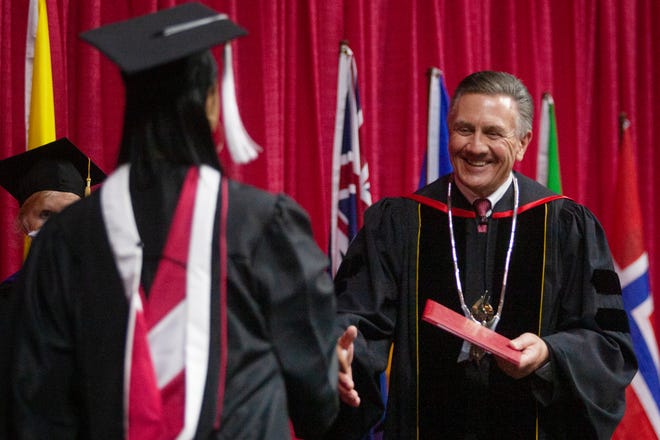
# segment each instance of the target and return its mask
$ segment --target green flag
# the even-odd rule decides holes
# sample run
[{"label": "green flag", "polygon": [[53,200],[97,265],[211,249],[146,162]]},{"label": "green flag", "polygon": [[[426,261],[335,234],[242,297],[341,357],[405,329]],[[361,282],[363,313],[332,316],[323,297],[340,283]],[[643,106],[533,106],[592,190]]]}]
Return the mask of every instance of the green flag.
[{"label": "green flag", "polygon": [[557,134],[554,102],[549,92],[543,95],[540,128],[540,133],[538,150],[537,169],[537,181],[558,194],[562,193],[561,177],[559,159]]}]

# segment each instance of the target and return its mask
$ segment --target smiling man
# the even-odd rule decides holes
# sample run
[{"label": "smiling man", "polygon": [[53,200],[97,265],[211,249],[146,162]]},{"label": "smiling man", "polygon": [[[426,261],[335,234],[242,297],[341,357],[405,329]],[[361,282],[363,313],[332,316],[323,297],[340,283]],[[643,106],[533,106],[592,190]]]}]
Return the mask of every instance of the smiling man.
[{"label": "smiling man", "polygon": [[[558,195],[512,169],[523,158],[532,136],[533,101],[522,81],[505,72],[482,71],[466,77],[456,88],[448,118],[450,135],[449,151],[454,171],[423,188],[410,197],[383,199],[366,212],[364,227],[352,243],[336,277],[339,318],[344,334],[344,368],[340,373],[341,413],[334,426],[334,438],[358,438],[382,418],[383,412],[378,376],[386,368],[392,347],[389,395],[383,425],[386,438],[511,439],[525,438],[609,438],[623,415],[625,388],[637,370],[619,285],[603,230],[594,215],[582,205]],[[422,315],[427,299],[439,303],[511,339],[510,346],[520,352],[520,364],[509,363],[422,320]]]},{"label": "smiling man", "polygon": [[452,128],[449,147],[453,165],[456,171],[455,175],[456,183],[463,194],[470,198],[486,197],[491,194],[508,179],[516,161],[522,160],[531,138],[531,130],[518,129],[517,103],[511,96],[499,95],[467,94],[455,102],[450,115]]}]

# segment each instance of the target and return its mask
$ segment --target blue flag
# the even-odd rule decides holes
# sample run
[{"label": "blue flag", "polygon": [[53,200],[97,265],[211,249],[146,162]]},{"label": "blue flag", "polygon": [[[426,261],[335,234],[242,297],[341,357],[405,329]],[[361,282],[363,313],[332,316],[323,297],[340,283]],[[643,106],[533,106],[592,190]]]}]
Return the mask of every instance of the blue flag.
[{"label": "blue flag", "polygon": [[448,148],[449,132],[447,122],[447,118],[450,102],[442,71],[434,67],[430,71],[429,78],[428,123],[427,150],[423,163],[418,186],[420,188],[446,174],[452,172],[452,168],[449,156]]}]

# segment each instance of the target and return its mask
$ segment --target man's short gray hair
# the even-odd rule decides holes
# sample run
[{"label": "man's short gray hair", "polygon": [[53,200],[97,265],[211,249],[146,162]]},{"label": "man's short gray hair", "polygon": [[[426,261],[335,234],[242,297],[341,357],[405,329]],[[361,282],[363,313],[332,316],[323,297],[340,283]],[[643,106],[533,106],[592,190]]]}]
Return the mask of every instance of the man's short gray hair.
[{"label": "man's short gray hair", "polygon": [[518,113],[518,120],[516,131],[519,138],[521,138],[527,133],[532,130],[534,107],[532,98],[524,84],[515,76],[505,72],[491,71],[479,71],[469,75],[462,80],[457,87],[453,95],[449,115],[451,116],[455,110],[457,104],[461,97],[466,94],[501,95],[509,96],[517,103]]}]

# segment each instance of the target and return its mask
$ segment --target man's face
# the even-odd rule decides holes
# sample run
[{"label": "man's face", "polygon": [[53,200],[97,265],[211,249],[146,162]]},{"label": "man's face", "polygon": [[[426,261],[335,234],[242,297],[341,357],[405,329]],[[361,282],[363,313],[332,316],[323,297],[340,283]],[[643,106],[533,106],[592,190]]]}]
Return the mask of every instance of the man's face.
[{"label": "man's face", "polygon": [[531,132],[526,133],[521,140],[516,132],[518,117],[517,103],[510,97],[503,95],[466,94],[461,97],[449,119],[449,152],[456,179],[467,190],[473,194],[465,194],[474,197],[485,197],[491,194],[506,180],[516,161],[521,161],[531,138]]},{"label": "man's face", "polygon": [[21,222],[26,234],[37,231],[41,228],[51,215],[58,213],[66,207],[81,198],[77,195],[69,192],[49,191],[44,191],[43,194],[38,194],[32,203],[29,199],[26,203],[31,203],[23,213],[21,217]]}]

